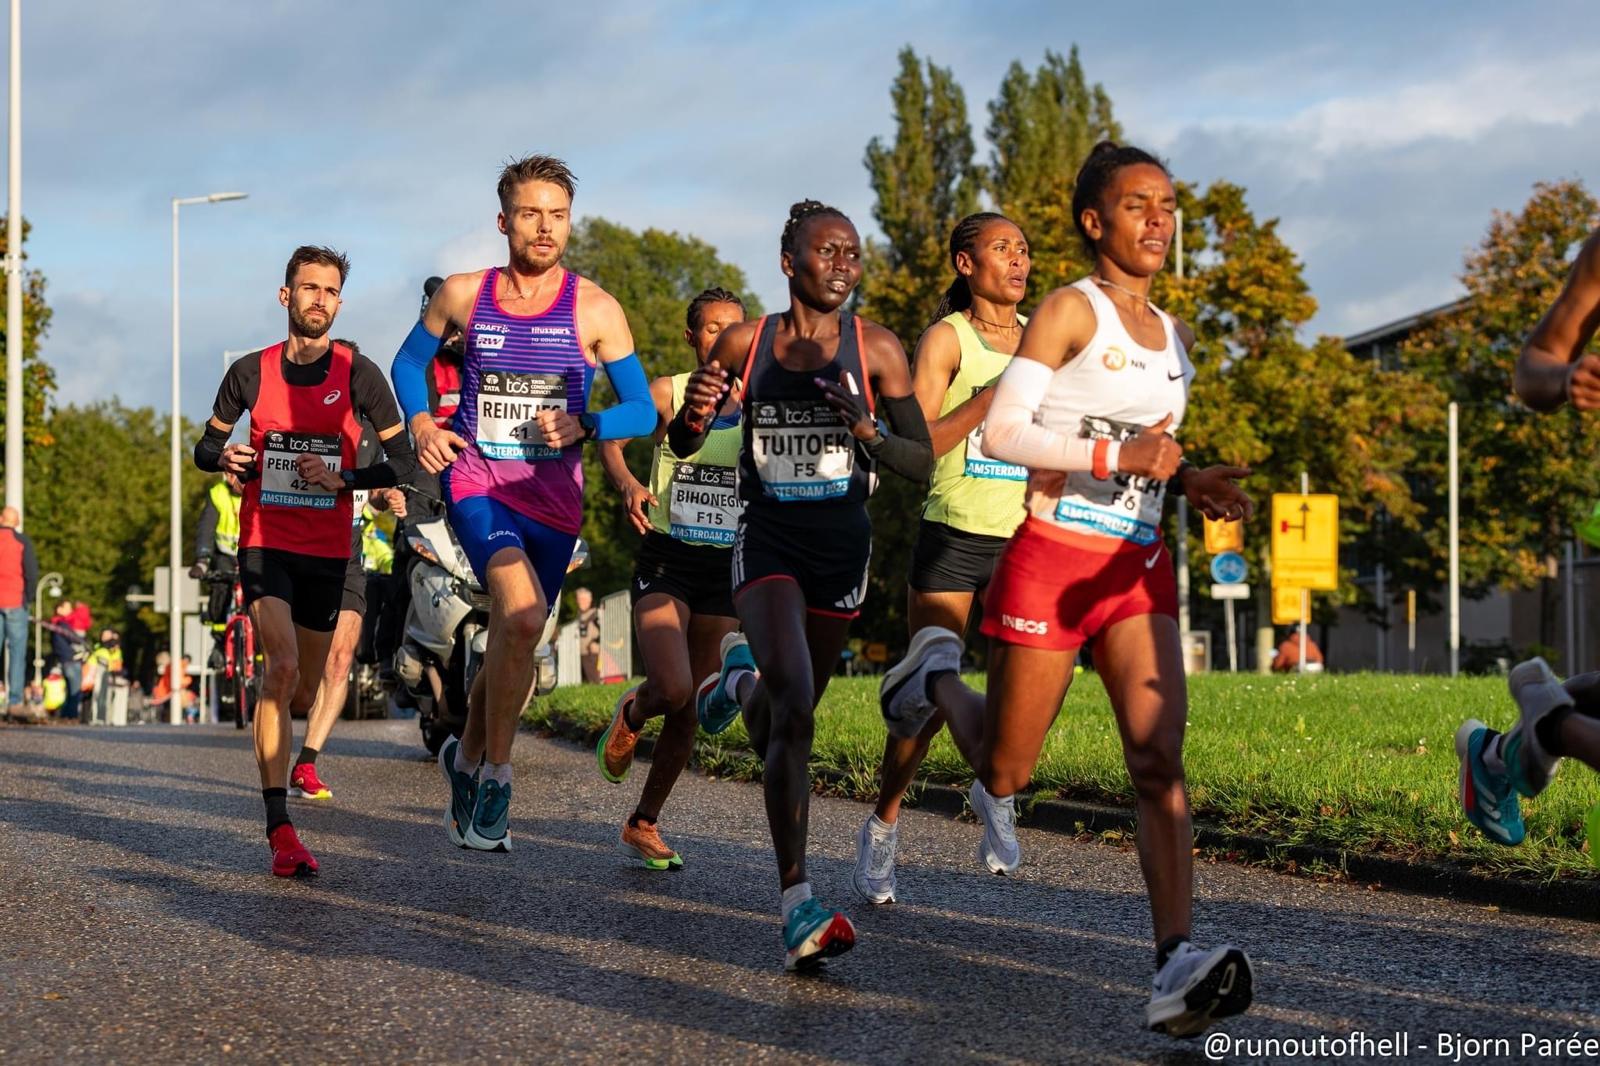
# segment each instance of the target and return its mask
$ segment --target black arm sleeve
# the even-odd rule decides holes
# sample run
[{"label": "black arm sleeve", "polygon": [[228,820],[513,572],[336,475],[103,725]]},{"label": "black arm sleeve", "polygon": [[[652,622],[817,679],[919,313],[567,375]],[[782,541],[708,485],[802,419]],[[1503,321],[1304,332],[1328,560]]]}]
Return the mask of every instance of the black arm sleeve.
[{"label": "black arm sleeve", "polygon": [[679,409],[668,424],[666,439],[674,455],[683,456],[693,455],[702,448],[709,434],[711,419],[707,420],[705,427],[697,434],[689,426],[685,420],[686,406]]},{"label": "black arm sleeve", "polygon": [[863,447],[877,463],[914,482],[923,482],[930,476],[934,462],[931,438],[922,410],[913,394],[903,397],[880,397],[879,406],[891,431],[881,434],[878,439]]},{"label": "black arm sleeve", "polygon": [[208,560],[215,552],[215,533],[219,516],[216,508],[208,496],[198,520],[195,545],[195,560]]},{"label": "black arm sleeve", "polygon": [[221,472],[220,458],[231,432],[219,429],[208,420],[203,436],[194,446],[194,458],[196,466],[201,470],[210,473]]},{"label": "black arm sleeve", "polygon": [[[385,375],[365,356],[357,356],[352,366],[351,377],[352,398],[358,413],[379,433],[402,423],[399,409]],[[385,461],[355,470],[353,488],[360,489],[392,487],[407,479],[417,468],[415,450],[403,426],[401,432],[378,444],[384,450]]]},{"label": "black arm sleeve", "polygon": [[217,421],[232,427],[254,405],[259,393],[262,352],[255,352],[241,358],[230,365],[218,390],[213,407],[213,415]]}]

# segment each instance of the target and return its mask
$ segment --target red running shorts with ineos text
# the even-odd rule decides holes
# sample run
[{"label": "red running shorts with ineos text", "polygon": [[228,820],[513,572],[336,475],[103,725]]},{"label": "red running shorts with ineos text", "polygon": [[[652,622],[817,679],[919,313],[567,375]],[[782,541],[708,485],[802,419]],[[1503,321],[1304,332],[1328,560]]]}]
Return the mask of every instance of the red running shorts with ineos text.
[{"label": "red running shorts with ineos text", "polygon": [[1177,618],[1177,595],[1173,565],[1163,540],[1146,545],[1064,530],[1030,515],[1000,553],[985,599],[981,633],[1007,643],[1048,650],[1073,651],[1118,622],[1142,615],[1161,614]]}]

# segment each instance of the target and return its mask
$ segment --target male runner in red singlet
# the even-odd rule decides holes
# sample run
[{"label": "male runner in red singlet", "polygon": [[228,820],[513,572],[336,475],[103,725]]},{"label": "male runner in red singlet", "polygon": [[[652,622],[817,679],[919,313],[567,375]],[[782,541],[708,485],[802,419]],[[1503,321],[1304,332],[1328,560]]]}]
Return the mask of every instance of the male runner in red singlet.
[{"label": "male runner in red singlet", "polygon": [[[203,471],[232,473],[244,482],[239,559],[241,582],[265,659],[265,676],[254,724],[255,748],[265,801],[273,873],[279,876],[315,875],[319,865],[298,838],[285,810],[292,734],[288,707],[303,669],[317,675],[323,670],[340,606],[350,545],[352,491],[393,486],[415,467],[415,456],[381,370],[345,345],[328,341],[349,264],[343,255],[328,248],[302,246],[291,255],[278,300],[288,311],[288,340],[234,362],[222,380],[204,436],[195,446],[195,462]],[[355,468],[360,417],[375,426],[387,459],[371,467]],[[246,411],[251,415],[249,444],[226,444],[234,425]]]}]

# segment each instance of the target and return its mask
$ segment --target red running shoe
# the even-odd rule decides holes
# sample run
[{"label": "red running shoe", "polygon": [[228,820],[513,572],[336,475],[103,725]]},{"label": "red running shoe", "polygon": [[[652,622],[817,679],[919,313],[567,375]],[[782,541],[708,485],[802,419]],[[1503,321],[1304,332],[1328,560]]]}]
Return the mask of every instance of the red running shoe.
[{"label": "red running shoe", "polygon": [[267,834],[273,851],[272,874],[281,877],[308,877],[318,873],[319,865],[316,860],[300,841],[292,825],[285,822]]},{"label": "red running shoe", "polygon": [[288,793],[288,797],[316,800],[330,800],[332,796],[331,790],[318,778],[314,764],[307,763],[294,766],[290,779]]}]

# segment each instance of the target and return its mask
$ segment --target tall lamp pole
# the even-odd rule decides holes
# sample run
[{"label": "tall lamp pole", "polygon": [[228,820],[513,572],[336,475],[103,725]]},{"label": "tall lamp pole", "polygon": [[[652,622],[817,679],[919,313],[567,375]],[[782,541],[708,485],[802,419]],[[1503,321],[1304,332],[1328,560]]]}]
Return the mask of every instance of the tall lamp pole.
[{"label": "tall lamp pole", "polygon": [[179,215],[181,206],[243,200],[247,194],[239,192],[220,192],[198,197],[172,198],[172,297],[171,430],[170,453],[169,608],[170,686],[174,697],[168,719],[174,725],[182,722],[182,700],[176,696],[183,691],[182,642],[182,583],[186,573],[182,565],[181,423],[180,360]]},{"label": "tall lamp pole", "polygon": [[22,364],[23,346],[21,160],[21,0],[10,0],[8,204],[5,265],[6,281],[6,423],[4,452],[6,473],[5,504],[23,512],[23,468],[22,447],[24,414]]}]

